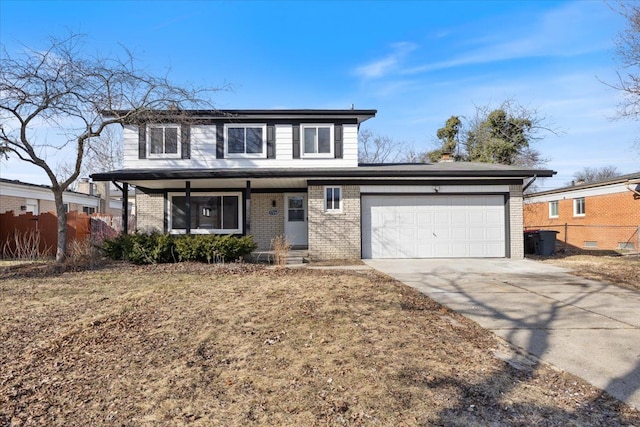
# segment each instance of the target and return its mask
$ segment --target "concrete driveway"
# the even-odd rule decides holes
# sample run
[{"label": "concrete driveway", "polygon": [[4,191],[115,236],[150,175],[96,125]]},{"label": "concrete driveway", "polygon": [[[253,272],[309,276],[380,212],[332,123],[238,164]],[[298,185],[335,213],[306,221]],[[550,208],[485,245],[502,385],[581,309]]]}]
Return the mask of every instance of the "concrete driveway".
[{"label": "concrete driveway", "polygon": [[634,407],[640,409],[640,294],[611,285],[580,278],[569,274],[569,270],[528,260],[488,259],[366,260],[366,264],[419,290],[436,301],[464,315],[520,348],[557,367],[580,377]]}]

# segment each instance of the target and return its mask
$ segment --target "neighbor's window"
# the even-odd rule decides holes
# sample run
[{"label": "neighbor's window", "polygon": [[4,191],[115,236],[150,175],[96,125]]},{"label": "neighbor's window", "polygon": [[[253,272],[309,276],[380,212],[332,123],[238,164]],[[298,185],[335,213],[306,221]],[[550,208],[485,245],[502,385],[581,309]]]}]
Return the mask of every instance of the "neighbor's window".
[{"label": "neighbor's window", "polygon": [[[204,194],[190,195],[190,229],[192,233],[231,234],[241,232],[241,193],[208,193]],[[172,194],[170,198],[170,232],[184,233],[186,229],[186,196],[182,194]]]},{"label": "neighbor's window", "polygon": [[236,157],[241,157],[266,158],[266,125],[225,125],[225,144],[226,156],[231,158]]},{"label": "neighbor's window", "polygon": [[149,125],[147,129],[148,158],[178,158],[180,155],[181,134],[180,125],[172,124],[165,125]]},{"label": "neighbor's window", "polygon": [[558,216],[558,201],[552,201],[550,202],[549,203],[549,217],[552,218],[557,218]]},{"label": "neighbor's window", "polygon": [[586,212],[585,207],[585,198],[578,198],[573,200],[573,206],[574,216],[584,216]]},{"label": "neighbor's window", "polygon": [[342,208],[342,196],[341,187],[325,187],[325,207],[327,212],[341,212]]},{"label": "neighbor's window", "polygon": [[83,208],[83,212],[88,215],[94,214],[96,210],[95,207],[91,207],[85,206]]},{"label": "neighbor's window", "polygon": [[301,129],[303,152],[303,157],[333,157],[333,138],[334,130],[333,125],[301,125]]},{"label": "neighbor's window", "polygon": [[617,248],[620,250],[634,250],[635,248],[635,247],[634,243],[628,242],[618,242],[618,244]]}]

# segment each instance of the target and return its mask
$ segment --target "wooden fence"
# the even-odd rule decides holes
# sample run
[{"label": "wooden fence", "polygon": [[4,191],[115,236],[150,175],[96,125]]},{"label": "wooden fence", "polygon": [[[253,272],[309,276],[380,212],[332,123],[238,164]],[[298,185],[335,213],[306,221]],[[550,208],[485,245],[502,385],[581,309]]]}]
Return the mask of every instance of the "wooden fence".
[{"label": "wooden fence", "polygon": [[[38,246],[37,251],[39,256],[55,256],[57,245],[57,216],[52,211],[38,215],[27,213],[16,216],[11,211],[0,214],[0,255],[12,254],[19,250],[18,246],[29,245]],[[113,227],[113,217],[106,215],[87,215],[81,212],[72,211],[67,214],[67,248],[74,241],[84,241],[90,238],[96,241],[101,241],[115,236],[119,233],[118,229]]]}]

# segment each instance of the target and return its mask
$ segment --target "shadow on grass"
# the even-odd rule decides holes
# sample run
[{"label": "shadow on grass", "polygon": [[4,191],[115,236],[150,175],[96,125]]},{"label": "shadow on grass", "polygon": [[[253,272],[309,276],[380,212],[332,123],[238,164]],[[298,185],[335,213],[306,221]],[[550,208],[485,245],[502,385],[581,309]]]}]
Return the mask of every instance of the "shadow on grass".
[{"label": "shadow on grass", "polygon": [[[640,414],[620,401],[631,397],[640,387],[640,360],[623,376],[612,379],[603,391],[584,399],[572,396],[556,396],[570,403],[563,405],[566,409],[546,403],[527,402],[526,398],[512,399],[509,395],[522,393],[521,389],[527,387],[527,383],[541,381],[538,369],[543,367],[537,358],[530,358],[529,364],[522,365],[516,353],[511,357],[504,358],[505,362],[498,371],[479,377],[477,381],[468,381],[455,374],[437,377],[418,375],[409,364],[399,376],[401,380],[411,385],[450,394],[452,389],[457,391],[458,400],[451,403],[448,409],[441,411],[435,419],[425,420],[430,424],[452,426],[529,426],[533,425],[556,426],[574,425],[613,426],[639,425]],[[434,277],[447,282],[439,287],[469,302],[465,306],[474,314],[493,319],[506,320],[510,326],[506,340],[510,342],[516,333],[526,331],[530,334],[522,350],[538,357],[544,356],[549,348],[549,332],[560,316],[563,307],[578,304],[588,296],[599,293],[606,285],[592,285],[567,299],[550,301],[546,310],[524,315],[516,310],[509,312],[499,310],[464,290],[469,284],[468,274],[435,271],[423,275],[418,281],[424,284]],[[542,280],[542,275],[524,275],[521,280]],[[456,310],[464,316],[466,310]],[[514,286],[518,284],[500,281]],[[549,384],[550,392],[553,385]]]}]

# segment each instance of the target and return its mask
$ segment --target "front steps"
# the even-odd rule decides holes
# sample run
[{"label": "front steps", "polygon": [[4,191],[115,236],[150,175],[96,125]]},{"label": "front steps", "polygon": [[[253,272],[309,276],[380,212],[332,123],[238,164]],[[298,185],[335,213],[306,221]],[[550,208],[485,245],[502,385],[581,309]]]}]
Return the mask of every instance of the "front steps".
[{"label": "front steps", "polygon": [[[302,265],[309,262],[309,257],[307,249],[293,249],[288,252],[286,258],[285,265],[290,266],[297,266]],[[274,251],[254,251],[251,255],[251,259],[253,262],[260,263],[275,264],[275,255]]]}]

